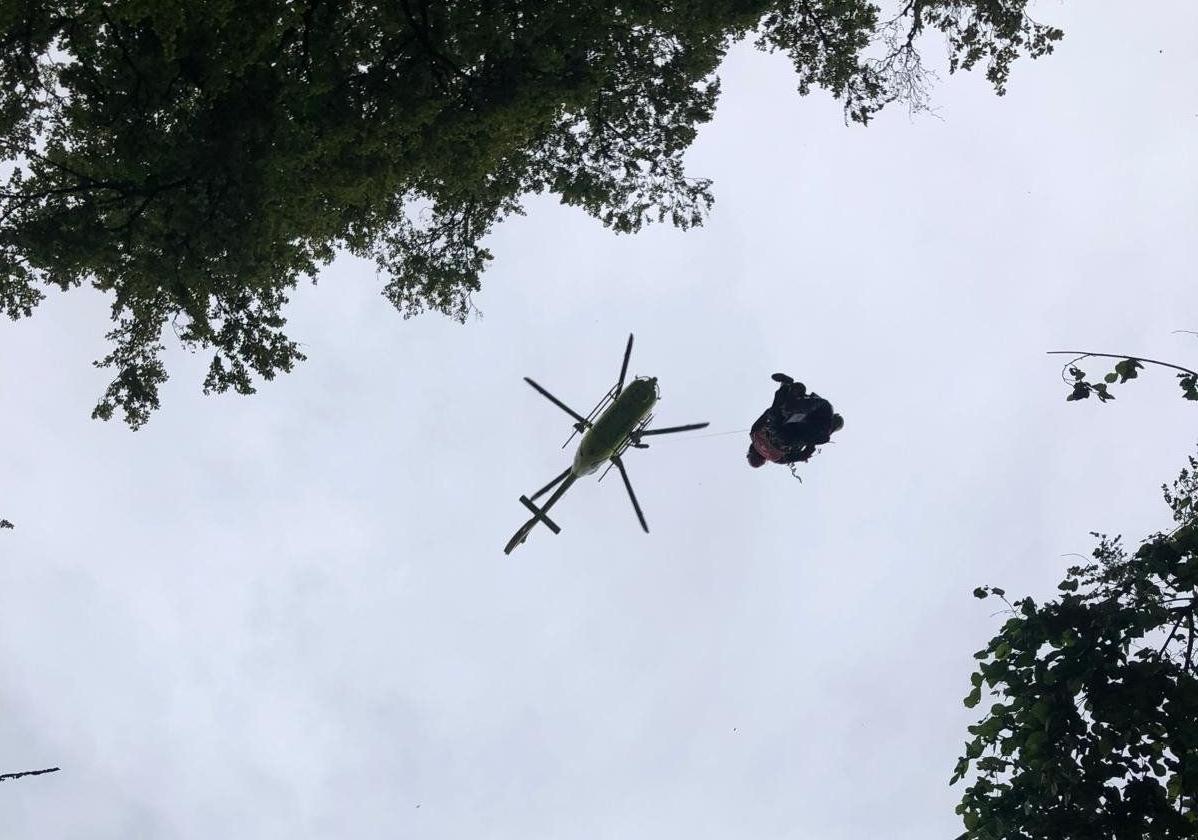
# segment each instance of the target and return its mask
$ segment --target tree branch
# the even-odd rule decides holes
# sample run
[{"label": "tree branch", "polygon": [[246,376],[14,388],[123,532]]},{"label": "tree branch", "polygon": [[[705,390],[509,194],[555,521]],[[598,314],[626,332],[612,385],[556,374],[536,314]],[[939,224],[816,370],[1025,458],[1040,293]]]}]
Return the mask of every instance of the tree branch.
[{"label": "tree branch", "polygon": [[1064,350],[1060,351],[1047,351],[1047,355],[1074,355],[1078,357],[1074,361],[1089,357],[1098,357],[1120,359],[1129,359],[1138,362],[1152,364],[1177,370],[1193,376],[1198,376],[1198,372],[1173,364],[1156,360],[1133,356],[1072,350]]},{"label": "tree branch", "polygon": [[134,93],[135,98],[139,96],[143,85],[149,86],[140,68],[134,60],[121,35],[120,28],[112,19],[106,10],[101,9],[101,14],[109,28],[116,43],[126,63],[133,71],[137,79],[137,87]]},{"label": "tree branch", "polygon": [[16,779],[28,776],[33,776],[51,773],[60,771],[58,767],[54,767],[40,770],[24,771],[7,774],[0,774],[0,781],[12,779]]},{"label": "tree branch", "polygon": [[1187,615],[1188,634],[1188,638],[1185,659],[1185,667],[1186,671],[1192,670],[1192,655],[1194,643],[1194,616],[1192,611]]},{"label": "tree branch", "polygon": [[436,48],[429,36],[427,29],[416,20],[408,0],[400,0],[400,7],[418,41],[428,54],[461,78],[468,79],[469,77],[458,65],[447,56]]},{"label": "tree branch", "polygon": [[1157,655],[1158,661],[1162,656],[1169,643],[1173,640],[1182,621],[1184,620],[1185,616],[1179,616],[1173,627],[1172,631],[1160,650]]}]

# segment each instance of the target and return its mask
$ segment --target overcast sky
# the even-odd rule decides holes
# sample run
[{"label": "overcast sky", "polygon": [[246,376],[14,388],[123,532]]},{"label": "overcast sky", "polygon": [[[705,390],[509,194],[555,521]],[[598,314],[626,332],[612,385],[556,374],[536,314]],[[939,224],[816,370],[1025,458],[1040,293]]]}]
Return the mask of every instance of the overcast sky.
[{"label": "overcast sky", "polygon": [[[1181,401],[1171,374],[1150,370],[1109,405],[1067,403],[1051,349],[1090,349],[1198,362],[1198,311],[1198,89],[1198,5],[1177,0],[1138,7],[1112,2],[1040,3],[1036,15],[1067,30],[1055,56],[1016,67],[1007,98],[994,98],[979,74],[944,79],[933,93],[940,119],[889,112],[868,129],[848,128],[827,96],[797,97],[787,62],[740,47],[725,62],[722,105],[690,154],[691,174],[714,178],[718,204],[705,228],[616,237],[582,214],[541,199],[495,234],[478,319],[462,326],[434,315],[406,322],[383,301],[372,266],[341,258],[294,297],[290,326],[310,360],[252,398],[200,396],[204,360],[172,348],[162,411],[140,432],[87,419],[107,379],[89,363],[104,353],[106,302],[95,294],[52,295],[33,320],[0,326],[0,513],[18,526],[0,534],[0,772],[60,765],[61,773],[0,785],[0,836],[8,838],[513,838],[795,838],[801,840],[953,837],[960,831],[947,782],[974,714],[962,707],[972,660],[1002,620],[969,592],[981,583],[1046,597],[1095,529],[1137,537],[1168,522],[1158,491],[1194,449],[1198,407]],[[663,439],[626,460],[653,533],[642,534],[616,476],[580,482],[557,507],[560,537],[539,529],[508,558],[500,550],[527,513],[517,501],[566,466],[569,420],[520,381],[529,374],[583,412],[613,383],[628,332],[637,334],[631,372],[660,377],[660,424],[710,420],[709,434],[746,429],[772,397],[771,372],[786,370],[835,402],[847,425],[796,482],[784,468],[748,468],[745,434]]]}]

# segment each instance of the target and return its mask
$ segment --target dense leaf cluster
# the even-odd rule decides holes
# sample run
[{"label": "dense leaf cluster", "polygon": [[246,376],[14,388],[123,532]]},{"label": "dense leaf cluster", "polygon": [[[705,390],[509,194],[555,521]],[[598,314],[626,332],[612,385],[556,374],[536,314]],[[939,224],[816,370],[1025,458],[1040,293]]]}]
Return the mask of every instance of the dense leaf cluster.
[{"label": "dense leaf cluster", "polygon": [[974,708],[988,692],[996,701],[974,727],[951,782],[973,777],[957,810],[965,822],[964,840],[1050,840],[1057,838],[1181,840],[1198,836],[1198,654],[1195,650],[1195,611],[1198,606],[1198,459],[1191,458],[1173,487],[1164,490],[1178,528],[1153,535],[1130,554],[1119,539],[1100,536],[1090,564],[1069,568],[1057,598],[1039,605],[1030,597],[1008,603],[1003,589],[982,586],[973,593],[979,598],[996,597],[1008,605],[1012,614],[989,644],[975,655],[979,661],[965,705]]},{"label": "dense leaf cluster", "polygon": [[304,357],[284,331],[283,305],[298,279],[315,275],[339,248],[374,259],[386,281],[385,296],[407,316],[430,308],[464,320],[489,254],[481,242],[497,222],[519,210],[522,196],[548,191],[624,233],[660,220],[685,228],[700,223],[712,200],[708,181],[687,177],[681,161],[700,124],[711,118],[718,94],[717,66],[731,43],[747,37],[794,60],[801,92],[822,86],[843,100],[849,118],[864,123],[890,101],[920,105],[925,75],[913,42],[926,27],[945,33],[955,69],[981,66],[1001,93],[1014,57],[1048,53],[1061,32],[1028,19],[1025,0],[912,0],[891,20],[866,0],[394,0],[380,4],[354,0],[114,0],[110,2],[0,0],[0,153],[8,164],[0,190],[0,309],[13,318],[31,315],[48,285],[66,290],[87,283],[112,294],[112,352],[98,363],[115,374],[94,415],[106,419],[119,409],[135,428],[158,406],[165,325],[187,347],[213,352],[204,390],[253,392],[255,378],[270,379]]}]

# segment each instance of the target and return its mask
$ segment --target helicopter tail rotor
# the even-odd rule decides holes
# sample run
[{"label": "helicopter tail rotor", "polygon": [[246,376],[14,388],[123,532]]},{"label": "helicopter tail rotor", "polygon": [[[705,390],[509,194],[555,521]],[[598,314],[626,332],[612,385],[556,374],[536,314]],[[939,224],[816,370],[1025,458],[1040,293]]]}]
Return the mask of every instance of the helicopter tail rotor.
[{"label": "helicopter tail rotor", "polygon": [[[562,530],[547,514],[548,510],[561,498],[578,478],[568,469],[536,492],[531,499],[523,495],[518,500],[534,514],[513,536],[504,548],[504,554],[508,554],[527,539],[528,535],[538,523],[542,523],[556,535]],[[556,484],[557,488],[545,503],[539,508],[533,500],[542,495]]]}]

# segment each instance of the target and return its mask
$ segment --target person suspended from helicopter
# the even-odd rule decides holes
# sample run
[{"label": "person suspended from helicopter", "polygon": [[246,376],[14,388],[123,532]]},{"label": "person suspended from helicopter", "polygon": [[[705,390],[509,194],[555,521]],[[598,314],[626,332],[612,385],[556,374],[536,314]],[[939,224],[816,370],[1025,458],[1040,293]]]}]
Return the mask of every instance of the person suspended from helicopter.
[{"label": "person suspended from helicopter", "polygon": [[809,392],[803,384],[782,373],[774,373],[771,378],[779,384],[771,406],[754,423],[750,432],[751,442],[747,456],[750,465],[756,469],[766,462],[789,464],[808,461],[818,447],[828,442],[832,434],[843,427],[843,418],[834,412],[831,403],[814,392]]}]

